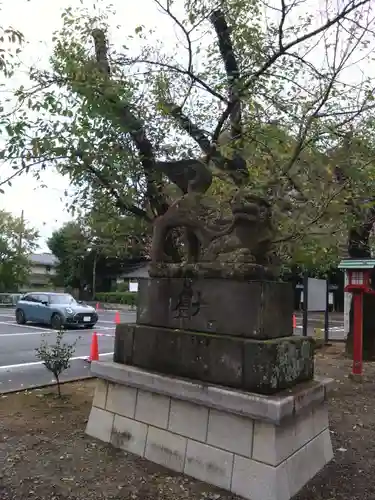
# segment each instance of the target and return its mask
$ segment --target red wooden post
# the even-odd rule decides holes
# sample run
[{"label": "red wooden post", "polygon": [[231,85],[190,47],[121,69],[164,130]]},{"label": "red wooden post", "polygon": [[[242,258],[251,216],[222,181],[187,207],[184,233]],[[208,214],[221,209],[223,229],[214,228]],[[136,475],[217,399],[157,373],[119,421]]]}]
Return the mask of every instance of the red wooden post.
[{"label": "red wooden post", "polygon": [[353,340],[353,361],[352,374],[362,376],[363,352],[363,295],[360,291],[353,294],[354,317]]}]

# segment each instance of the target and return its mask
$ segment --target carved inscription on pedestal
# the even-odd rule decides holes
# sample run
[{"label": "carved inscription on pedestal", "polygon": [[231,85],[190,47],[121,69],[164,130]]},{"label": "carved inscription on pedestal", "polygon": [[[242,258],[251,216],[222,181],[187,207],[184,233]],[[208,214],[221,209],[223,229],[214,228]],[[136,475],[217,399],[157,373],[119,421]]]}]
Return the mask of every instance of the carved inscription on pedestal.
[{"label": "carved inscription on pedestal", "polygon": [[178,295],[176,300],[174,304],[172,303],[173,318],[183,320],[190,320],[199,313],[201,306],[201,291],[195,291],[193,287],[193,280],[186,278],[183,281],[182,291]]}]

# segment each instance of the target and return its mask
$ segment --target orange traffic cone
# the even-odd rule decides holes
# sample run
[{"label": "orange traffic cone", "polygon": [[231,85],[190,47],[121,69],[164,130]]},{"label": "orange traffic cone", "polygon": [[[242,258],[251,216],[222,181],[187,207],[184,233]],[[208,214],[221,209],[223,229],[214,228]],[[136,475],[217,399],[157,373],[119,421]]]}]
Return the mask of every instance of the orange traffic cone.
[{"label": "orange traffic cone", "polygon": [[119,324],[121,321],[119,311],[116,311],[115,316],[115,324]]},{"label": "orange traffic cone", "polygon": [[91,346],[90,351],[90,355],[88,359],[89,362],[95,361],[99,361],[99,357],[98,340],[97,333],[95,332],[93,332]]},{"label": "orange traffic cone", "polygon": [[294,330],[297,326],[296,320],[296,316],[294,313],[292,317],[293,319],[293,328]]}]

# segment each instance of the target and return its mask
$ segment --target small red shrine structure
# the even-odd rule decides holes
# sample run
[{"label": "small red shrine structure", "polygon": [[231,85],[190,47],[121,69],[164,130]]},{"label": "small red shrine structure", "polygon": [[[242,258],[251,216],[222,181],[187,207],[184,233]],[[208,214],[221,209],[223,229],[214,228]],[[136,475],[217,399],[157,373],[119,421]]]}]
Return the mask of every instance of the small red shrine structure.
[{"label": "small red shrine structure", "polygon": [[346,271],[348,280],[348,284],[345,286],[344,291],[353,294],[353,360],[352,375],[357,377],[362,375],[363,361],[363,295],[366,293],[375,294],[375,283],[371,282],[374,275],[375,263],[375,259],[345,259],[340,262],[338,268]]}]

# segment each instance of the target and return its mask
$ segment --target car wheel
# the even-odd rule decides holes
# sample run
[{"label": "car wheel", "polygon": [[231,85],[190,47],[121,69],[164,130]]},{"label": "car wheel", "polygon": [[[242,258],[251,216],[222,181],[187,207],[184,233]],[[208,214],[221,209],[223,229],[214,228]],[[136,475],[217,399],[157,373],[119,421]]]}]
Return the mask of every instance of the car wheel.
[{"label": "car wheel", "polygon": [[51,318],[51,325],[54,330],[60,330],[62,329],[64,325],[64,321],[61,315],[57,313],[54,313]]},{"label": "car wheel", "polygon": [[26,322],[25,314],[24,313],[21,309],[17,309],[16,312],[16,322],[19,324],[25,324]]}]

